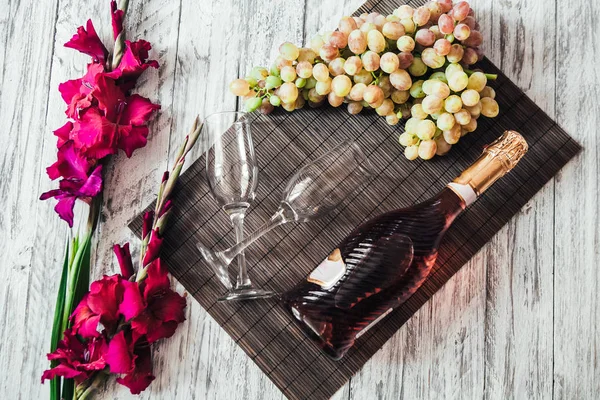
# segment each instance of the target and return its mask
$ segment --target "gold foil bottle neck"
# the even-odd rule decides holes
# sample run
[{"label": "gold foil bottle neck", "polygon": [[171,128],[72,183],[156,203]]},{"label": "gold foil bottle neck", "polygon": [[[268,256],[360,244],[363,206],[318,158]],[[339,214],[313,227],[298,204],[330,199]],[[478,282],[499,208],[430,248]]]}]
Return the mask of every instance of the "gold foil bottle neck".
[{"label": "gold foil bottle neck", "polygon": [[524,138],[518,133],[514,131],[506,131],[504,134],[485,148],[482,155],[468,168],[458,177],[453,181],[456,183],[470,186],[478,196],[486,190],[495,182],[515,167],[528,150],[528,145]]}]

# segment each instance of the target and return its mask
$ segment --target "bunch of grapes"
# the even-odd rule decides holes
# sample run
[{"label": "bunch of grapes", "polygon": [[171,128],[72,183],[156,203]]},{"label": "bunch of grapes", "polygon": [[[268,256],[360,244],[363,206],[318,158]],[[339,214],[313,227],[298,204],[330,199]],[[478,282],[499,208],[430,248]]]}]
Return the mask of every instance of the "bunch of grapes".
[{"label": "bunch of grapes", "polygon": [[407,119],[404,132],[399,137],[399,143],[405,147],[405,156],[411,160],[418,158],[428,160],[436,155],[445,155],[462,136],[477,129],[477,119],[482,115],[492,118],[498,115],[499,109],[493,89],[486,84],[497,76],[467,69],[484,57],[481,48],[483,38],[473,12],[467,1],[437,0],[415,9],[404,4],[387,17],[376,12],[355,17],[343,17],[336,31],[315,36],[305,49],[288,42],[279,47],[279,54],[271,68],[255,67],[245,79],[234,80],[230,85],[231,93],[244,98],[246,109],[251,112],[259,110],[266,115],[279,106],[290,112],[305,106],[318,107],[327,102],[334,107],[345,106],[350,114],[359,114],[364,108],[373,109],[391,125],[397,125],[401,119]]}]

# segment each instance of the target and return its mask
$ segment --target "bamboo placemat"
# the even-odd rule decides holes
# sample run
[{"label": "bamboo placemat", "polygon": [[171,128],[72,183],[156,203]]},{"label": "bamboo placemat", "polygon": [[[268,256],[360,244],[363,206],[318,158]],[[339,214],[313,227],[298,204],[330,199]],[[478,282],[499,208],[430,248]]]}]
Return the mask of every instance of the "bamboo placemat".
[{"label": "bamboo placemat", "polygon": [[[483,197],[461,215],[446,236],[435,267],[423,286],[407,302],[362,336],[342,360],[335,362],[323,355],[311,341],[303,336],[280,304],[273,300],[238,303],[217,303],[217,299],[225,290],[201,258],[195,247],[197,242],[223,249],[234,244],[230,222],[210,194],[204,172],[205,159],[201,157],[182,175],[175,199],[174,213],[164,244],[164,258],[171,272],[187,290],[244,350],[282,391],[290,399],[326,399],[332,395],[447,281],[581,149],[574,141],[487,59],[480,64],[485,71],[499,74],[498,80],[493,83],[501,109],[500,115],[494,119],[480,118],[477,131],[466,136],[444,157],[437,157],[430,161],[407,161],[397,139],[404,126],[391,127],[372,111],[353,116],[343,110],[327,107],[255,116],[253,135],[260,166],[260,183],[256,200],[246,220],[247,233],[256,229],[277,209],[281,194],[288,180],[301,165],[316,158],[344,139],[354,138],[362,147],[377,171],[397,179],[396,185],[392,186],[389,179],[376,179],[367,187],[357,192],[330,216],[315,222],[283,226],[269,233],[246,251],[252,280],[259,286],[280,292],[291,288],[321,262],[347,233],[362,221],[385,211],[413,204],[434,195],[480,155],[483,146],[498,137],[507,128],[523,133],[530,146],[529,152],[515,169],[485,193]],[[375,11],[389,14],[403,2],[388,0],[370,0],[355,13]],[[141,215],[129,226],[139,235],[141,228]],[[424,0],[407,2],[414,6],[424,4]]]}]

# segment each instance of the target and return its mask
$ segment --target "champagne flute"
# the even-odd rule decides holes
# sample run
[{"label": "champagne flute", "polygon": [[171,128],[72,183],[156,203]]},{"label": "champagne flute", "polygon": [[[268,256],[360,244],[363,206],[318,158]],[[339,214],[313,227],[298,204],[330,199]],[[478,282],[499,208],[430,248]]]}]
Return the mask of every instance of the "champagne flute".
[{"label": "champagne flute", "polygon": [[289,181],[283,194],[279,209],[263,226],[246,238],[235,245],[221,252],[214,252],[198,242],[197,247],[204,258],[219,276],[225,274],[230,263],[250,245],[269,231],[278,226],[292,221],[301,222],[307,222],[326,215],[358,188],[372,175],[369,162],[359,146],[354,142],[348,140],[343,142],[321,157],[301,168]]},{"label": "champagne flute", "polygon": [[[252,141],[250,117],[246,113],[240,112],[221,112],[210,115],[205,119],[202,130],[203,138],[207,141],[208,149],[206,153],[206,172],[211,192],[218,203],[229,217],[234,228],[237,242],[241,242],[243,238],[243,226],[245,215],[255,197],[258,180],[258,165]],[[239,270],[235,287],[232,287],[227,268],[217,270],[218,277],[229,290],[223,297],[219,298],[220,301],[264,298],[273,296],[274,292],[264,290],[254,287],[247,272],[245,255],[242,251],[237,253],[238,265]]]}]

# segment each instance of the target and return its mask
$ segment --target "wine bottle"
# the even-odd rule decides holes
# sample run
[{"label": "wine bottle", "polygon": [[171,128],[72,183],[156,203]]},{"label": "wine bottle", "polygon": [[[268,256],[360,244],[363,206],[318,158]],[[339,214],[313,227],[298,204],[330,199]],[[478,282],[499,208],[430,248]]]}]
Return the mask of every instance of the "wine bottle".
[{"label": "wine bottle", "polygon": [[306,335],[314,340],[325,353],[336,360],[342,358],[360,336],[407,300],[425,281],[436,261],[440,241],[457,216],[495,182],[513,168],[527,151],[528,145],[521,135],[513,131],[507,131],[485,149],[482,155],[458,177],[433,198],[408,208],[394,210],[375,217],[355,229],[333,251],[307,278],[282,296],[283,304]]}]

